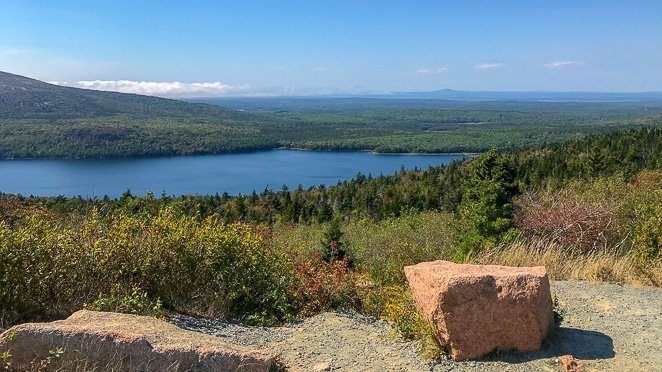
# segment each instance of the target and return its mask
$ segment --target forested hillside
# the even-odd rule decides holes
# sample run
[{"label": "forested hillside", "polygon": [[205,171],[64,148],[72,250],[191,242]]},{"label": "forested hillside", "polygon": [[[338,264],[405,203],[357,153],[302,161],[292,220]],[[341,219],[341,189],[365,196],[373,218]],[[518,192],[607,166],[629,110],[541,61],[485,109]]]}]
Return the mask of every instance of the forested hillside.
[{"label": "forested hillside", "polygon": [[370,100],[366,106],[363,99],[334,101],[312,98],[304,102],[317,102],[300,110],[289,104],[287,109],[253,112],[224,109],[218,106],[136,95],[95,91],[58,86],[6,73],[0,73],[0,159],[31,158],[84,158],[208,154],[242,151],[265,150],[281,147],[336,151],[365,150],[381,152],[482,152],[494,147],[505,150],[547,145],[556,142],[581,138],[585,135],[625,130],[646,126],[657,127],[662,125],[662,111],[654,104],[594,103],[533,103],[529,102],[467,103],[456,102],[449,107],[446,101]]},{"label": "forested hillside", "polygon": [[0,71],[0,119],[47,119],[51,120],[67,118],[74,118],[122,115],[130,115],[139,117],[170,116],[178,117],[207,115],[232,116],[242,117],[241,113],[216,106],[187,103],[175,100],[134,94],[129,94],[82,89],[51,84],[21,76]]}]

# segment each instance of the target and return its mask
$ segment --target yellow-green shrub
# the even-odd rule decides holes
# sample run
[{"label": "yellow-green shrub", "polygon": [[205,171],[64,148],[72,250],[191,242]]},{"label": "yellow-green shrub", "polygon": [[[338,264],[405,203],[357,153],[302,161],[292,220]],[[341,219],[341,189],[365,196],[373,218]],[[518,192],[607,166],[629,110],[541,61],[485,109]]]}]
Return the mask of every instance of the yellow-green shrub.
[{"label": "yellow-green shrub", "polygon": [[380,222],[362,221],[348,224],[345,229],[345,236],[349,253],[359,267],[366,269],[370,272],[372,280],[387,285],[404,283],[405,279],[403,270],[405,266],[427,261],[451,258],[453,250],[452,231],[450,224],[451,214],[426,212],[418,214],[407,214],[397,218],[388,219]]},{"label": "yellow-green shrub", "polygon": [[[347,254],[351,257],[355,268],[370,273],[372,280],[386,285],[405,282],[403,267],[425,261],[450,258],[453,253],[452,230],[450,224],[452,217],[449,213],[429,212],[415,214],[413,213],[377,222],[369,220],[352,220],[342,226],[343,238],[346,245]],[[300,261],[313,259],[323,235],[326,225],[301,225],[291,226],[275,226],[272,242],[277,249]]]},{"label": "yellow-green shrub", "polygon": [[633,244],[634,253],[638,264],[642,266],[652,266],[656,264],[660,257],[660,251],[662,248],[662,212],[661,214],[649,218],[643,225]]},{"label": "yellow-green shrub", "polygon": [[439,342],[435,335],[434,329],[431,323],[424,319],[421,313],[417,308],[409,291],[406,286],[400,285],[390,285],[386,286],[372,286],[364,288],[361,292],[362,310],[368,314],[381,319],[389,321],[393,325],[395,330],[403,337],[407,339],[419,341],[421,350],[427,357],[434,358],[440,354],[441,350]]},{"label": "yellow-green shrub", "polygon": [[0,221],[0,321],[6,324],[18,321],[65,316],[100,297],[129,294],[138,287],[152,300],[161,299],[164,307],[183,312],[217,316],[230,315],[257,322],[273,322],[288,318],[293,313],[294,305],[288,296],[291,278],[292,266],[288,258],[270,248],[263,237],[247,225],[222,223],[215,216],[200,220],[175,214],[167,207],[152,217],[129,216],[121,213],[103,219],[95,212],[78,220],[70,220],[33,214],[11,225]]},{"label": "yellow-green shrub", "polygon": [[154,300],[150,299],[147,293],[135,287],[130,293],[126,293],[123,288],[117,286],[117,290],[109,295],[105,294],[101,294],[95,301],[90,304],[84,304],[85,310],[116,312],[159,317],[162,315],[162,302],[158,299]]}]

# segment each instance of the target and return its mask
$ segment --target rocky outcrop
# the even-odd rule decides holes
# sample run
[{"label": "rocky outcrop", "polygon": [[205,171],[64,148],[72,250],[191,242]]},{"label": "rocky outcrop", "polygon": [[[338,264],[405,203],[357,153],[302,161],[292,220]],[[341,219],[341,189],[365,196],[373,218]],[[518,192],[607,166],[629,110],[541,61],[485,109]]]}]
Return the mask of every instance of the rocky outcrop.
[{"label": "rocky outcrop", "polygon": [[12,369],[18,371],[32,369],[31,364],[48,361],[65,370],[177,371],[268,371],[273,363],[272,357],[254,349],[227,343],[214,336],[183,330],[165,321],[149,317],[104,312],[78,311],[65,320],[48,323],[30,323],[18,325],[0,335],[0,353],[7,350],[12,355],[10,359]]},{"label": "rocky outcrop", "polygon": [[457,264],[445,261],[423,262],[417,265],[405,267],[405,273],[415,301],[425,317],[431,321],[441,342],[449,347],[454,360],[474,359],[485,355],[495,350],[510,350],[531,351],[539,349],[553,321],[553,316],[549,281],[544,267],[513,267],[482,265]]}]

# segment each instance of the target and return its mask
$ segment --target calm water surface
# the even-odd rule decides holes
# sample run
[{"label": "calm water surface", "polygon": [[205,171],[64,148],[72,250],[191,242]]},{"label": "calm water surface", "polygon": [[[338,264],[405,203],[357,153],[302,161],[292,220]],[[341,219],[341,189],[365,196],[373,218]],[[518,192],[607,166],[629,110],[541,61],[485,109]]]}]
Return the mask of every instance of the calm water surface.
[{"label": "calm water surface", "polygon": [[381,155],[362,152],[323,152],[284,150],[275,150],[260,152],[198,156],[119,159],[43,160],[14,160],[0,161],[0,192],[28,195],[53,196],[59,195],[72,196],[80,195],[89,197],[107,195],[116,198],[129,188],[134,195],[142,195],[151,190],[158,196],[163,191],[170,195],[193,194],[211,194],[227,192],[231,194],[259,192],[268,187],[278,191],[283,184],[293,189],[300,184],[306,187],[323,184],[332,185],[341,180],[351,179],[359,172],[375,176],[393,174],[403,166],[408,169],[446,164],[456,159],[463,159],[463,155]]}]

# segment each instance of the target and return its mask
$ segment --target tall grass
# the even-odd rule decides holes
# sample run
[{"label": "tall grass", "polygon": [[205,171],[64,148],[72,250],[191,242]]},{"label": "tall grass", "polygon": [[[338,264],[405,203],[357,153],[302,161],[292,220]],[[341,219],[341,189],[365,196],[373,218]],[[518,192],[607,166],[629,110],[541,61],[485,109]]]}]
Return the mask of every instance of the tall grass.
[{"label": "tall grass", "polygon": [[588,252],[579,251],[571,247],[565,246],[548,239],[535,238],[531,240],[520,239],[511,244],[484,251],[470,258],[470,262],[477,264],[488,264],[512,266],[545,266],[549,277],[554,280],[585,280],[595,282],[612,282],[628,284],[658,286],[662,285],[662,264],[657,262],[647,267],[641,267],[632,255],[622,254],[618,248],[602,248]]}]

